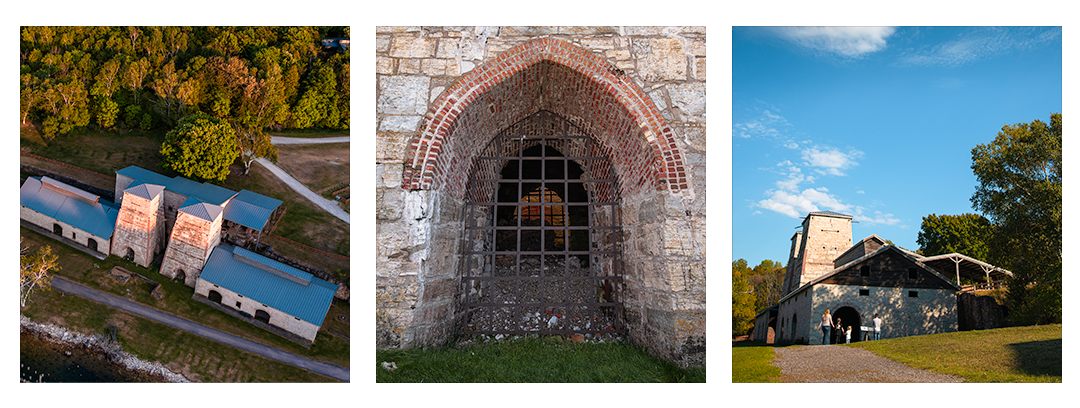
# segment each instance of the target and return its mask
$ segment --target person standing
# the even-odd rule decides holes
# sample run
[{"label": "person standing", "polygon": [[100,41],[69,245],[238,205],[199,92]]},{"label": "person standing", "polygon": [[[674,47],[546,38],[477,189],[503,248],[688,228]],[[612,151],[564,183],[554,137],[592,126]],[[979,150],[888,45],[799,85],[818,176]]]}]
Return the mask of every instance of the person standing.
[{"label": "person standing", "polygon": [[841,318],[837,318],[833,325],[834,329],[834,340],[831,344],[839,344],[841,337],[844,333],[843,327],[841,323]]},{"label": "person standing", "polygon": [[850,344],[852,330],[852,326],[848,326],[845,331],[844,333],[845,333],[846,344]]},{"label": "person standing", "polygon": [[825,345],[829,344],[832,326],[830,309],[826,309],[826,312],[823,314],[821,324],[821,329],[823,333],[823,337],[822,344]]},{"label": "person standing", "polygon": [[880,340],[881,326],[882,320],[876,312],[873,319],[874,327],[874,331],[873,340]]}]

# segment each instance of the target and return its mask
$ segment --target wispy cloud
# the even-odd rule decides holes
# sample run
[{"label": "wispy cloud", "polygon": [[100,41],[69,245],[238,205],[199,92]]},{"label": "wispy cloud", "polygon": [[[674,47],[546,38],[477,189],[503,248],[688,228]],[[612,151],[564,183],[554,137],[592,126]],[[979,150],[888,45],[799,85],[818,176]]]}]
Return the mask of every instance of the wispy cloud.
[{"label": "wispy cloud", "polygon": [[757,116],[744,122],[733,124],[733,135],[737,137],[746,138],[759,137],[757,138],[780,139],[789,132],[792,126],[785,118],[769,110],[761,110]]},{"label": "wispy cloud", "polygon": [[896,225],[902,221],[890,213],[883,213],[880,211],[874,211],[873,216],[864,215],[862,207],[858,207],[856,210],[856,214],[853,216],[853,220],[870,225]]},{"label": "wispy cloud", "polygon": [[852,206],[843,203],[836,197],[828,193],[828,188],[821,187],[816,189],[806,189],[801,192],[794,193],[782,190],[771,190],[766,192],[770,197],[757,203],[759,207],[779,213],[794,218],[798,218],[809,212],[820,211],[822,207],[832,211],[843,212],[852,211]]},{"label": "wispy cloud", "polygon": [[907,50],[901,54],[900,65],[917,66],[960,66],[971,62],[990,59],[1029,49],[1060,40],[1061,27],[1042,28],[1020,27],[1022,28],[990,28],[966,30],[956,39],[921,49]]},{"label": "wispy cloud", "polygon": [[801,47],[818,52],[842,56],[848,58],[860,58],[868,54],[884,49],[887,44],[887,40],[896,30],[891,27],[777,27],[774,31],[782,38]]},{"label": "wispy cloud", "polygon": [[844,170],[852,167],[858,164],[855,159],[861,157],[863,153],[853,149],[847,152],[843,152],[838,149],[829,147],[821,147],[813,146],[802,151],[802,158],[808,166],[817,167],[816,171],[822,174],[837,176],[845,176]]}]

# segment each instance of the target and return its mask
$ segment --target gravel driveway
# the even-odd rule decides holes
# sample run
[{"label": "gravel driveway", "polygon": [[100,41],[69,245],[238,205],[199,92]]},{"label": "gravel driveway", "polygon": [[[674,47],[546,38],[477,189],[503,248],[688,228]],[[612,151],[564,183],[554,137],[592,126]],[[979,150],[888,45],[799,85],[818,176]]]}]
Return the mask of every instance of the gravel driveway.
[{"label": "gravel driveway", "polygon": [[805,346],[774,348],[776,356],[771,364],[780,368],[782,373],[781,382],[906,382],[931,383],[952,383],[965,381],[961,378],[913,368],[877,355],[864,349],[832,345],[823,346]]}]

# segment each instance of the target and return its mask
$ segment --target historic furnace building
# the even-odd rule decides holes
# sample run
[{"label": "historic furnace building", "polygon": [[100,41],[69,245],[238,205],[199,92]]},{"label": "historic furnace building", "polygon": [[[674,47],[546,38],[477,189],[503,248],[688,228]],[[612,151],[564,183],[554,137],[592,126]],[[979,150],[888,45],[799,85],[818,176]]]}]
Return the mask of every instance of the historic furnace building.
[{"label": "historic furnace building", "polygon": [[685,365],[705,362],[706,109],[706,37],[704,27],[377,27],[376,32],[376,221],[377,345],[384,348],[436,345],[456,335],[533,333],[589,336],[623,334],[654,354]]},{"label": "historic furnace building", "polygon": [[[838,318],[842,327],[852,327],[852,341],[860,341],[868,337],[875,314],[883,320],[882,338],[890,338],[955,331],[961,328],[957,298],[963,288],[957,284],[960,276],[979,281],[1002,280],[1010,272],[960,254],[950,254],[926,257],[889,245],[877,235],[871,235],[852,245],[852,216],[826,211],[809,213],[803,220],[801,229],[793,235],[780,301],[756,315],[753,338],[766,343],[771,337],[778,343],[818,344],[837,342],[835,330],[832,339],[824,339],[819,326],[826,311],[830,310],[834,323]],[[978,328],[975,323],[966,323],[964,328]]]},{"label": "historic furnace building", "polygon": [[101,258],[111,254],[126,258],[143,267],[150,267],[155,260],[160,260],[160,273],[196,289],[195,297],[304,344],[312,343],[338,286],[281,263],[223,242],[230,242],[242,246],[258,240],[281,201],[246,190],[237,192],[207,183],[198,183],[179,176],[171,178],[134,166],[116,171],[115,196],[119,202],[113,203],[80,189],[48,177],[29,177],[20,189],[21,219],[26,223],[53,233],[64,241]]}]

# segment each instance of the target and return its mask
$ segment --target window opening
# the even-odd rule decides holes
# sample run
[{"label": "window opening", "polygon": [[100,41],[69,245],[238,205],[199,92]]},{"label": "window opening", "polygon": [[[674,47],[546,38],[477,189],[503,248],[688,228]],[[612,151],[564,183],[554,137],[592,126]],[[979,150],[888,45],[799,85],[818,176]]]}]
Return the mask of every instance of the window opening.
[{"label": "window opening", "polygon": [[460,332],[468,334],[517,334],[537,332],[544,334],[626,333],[622,324],[620,250],[621,216],[616,196],[617,188],[612,166],[600,145],[566,119],[547,111],[540,111],[498,133],[474,161],[467,187],[462,301],[466,316]]}]

